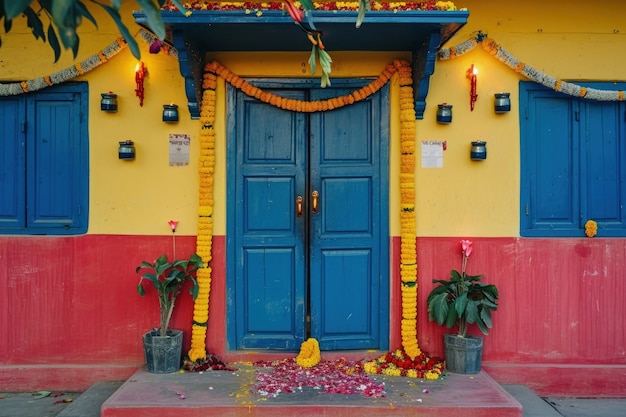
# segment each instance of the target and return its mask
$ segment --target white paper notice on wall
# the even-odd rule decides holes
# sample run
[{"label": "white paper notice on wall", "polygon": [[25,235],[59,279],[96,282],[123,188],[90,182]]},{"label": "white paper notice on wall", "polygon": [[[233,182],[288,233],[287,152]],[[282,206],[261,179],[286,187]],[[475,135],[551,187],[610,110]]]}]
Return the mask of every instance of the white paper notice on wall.
[{"label": "white paper notice on wall", "polygon": [[443,160],[444,142],[431,140],[432,141],[422,141],[421,146],[421,153],[422,157],[421,160],[422,168],[443,168]]},{"label": "white paper notice on wall", "polygon": [[190,134],[169,134],[169,166],[185,166],[189,165],[190,153]]}]

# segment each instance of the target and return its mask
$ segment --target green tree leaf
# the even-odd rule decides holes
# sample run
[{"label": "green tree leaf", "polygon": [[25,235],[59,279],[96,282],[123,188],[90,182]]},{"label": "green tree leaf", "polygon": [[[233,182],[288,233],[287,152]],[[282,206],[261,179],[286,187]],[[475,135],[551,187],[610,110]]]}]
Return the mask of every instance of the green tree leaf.
[{"label": "green tree leaf", "polygon": [[164,24],[162,18],[160,9],[156,7],[152,0],[136,0],[137,2],[145,12],[148,24],[153,33],[162,41],[166,36]]},{"label": "green tree leaf", "polygon": [[54,54],[54,62],[56,63],[60,57],[61,51],[60,45],[52,23],[50,23],[47,31],[48,41],[49,44],[53,50]]},{"label": "green tree leaf", "polygon": [[60,30],[67,25],[71,26],[75,26],[75,20],[73,16],[74,6],[75,0],[63,1],[57,1],[59,0],[51,2],[50,12],[53,20]]},{"label": "green tree leaf", "polygon": [[28,28],[30,27],[35,38],[36,39],[42,38],[45,43],[45,38],[42,21],[34,11],[32,8],[28,7],[24,11],[25,16],[26,14]]},{"label": "green tree leaf", "polygon": [[138,45],[136,41],[132,36],[128,29],[123,23],[118,9],[116,9],[106,4],[96,3],[102,7],[109,15],[114,21],[118,29],[127,43],[131,52],[135,58],[139,60],[141,58],[141,54]]},{"label": "green tree leaf", "polygon": [[81,15],[85,17],[94,24],[95,27],[98,28],[97,22],[93,16],[89,11],[85,5],[80,1],[79,0],[76,4],[75,9]]},{"label": "green tree leaf", "polygon": [[313,45],[311,53],[308,62],[310,68],[311,74],[315,74],[316,70],[317,62],[316,63],[317,57],[317,46]]},{"label": "green tree leaf", "polygon": [[10,20],[20,15],[28,7],[32,0],[4,0],[3,2],[4,10],[6,18]]}]

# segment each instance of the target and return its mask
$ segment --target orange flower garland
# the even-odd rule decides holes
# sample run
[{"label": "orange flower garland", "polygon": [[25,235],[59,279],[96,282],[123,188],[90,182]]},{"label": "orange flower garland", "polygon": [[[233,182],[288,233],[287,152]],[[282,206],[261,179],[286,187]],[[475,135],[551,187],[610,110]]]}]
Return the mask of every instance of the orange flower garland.
[{"label": "orange flower garland", "polygon": [[206,359],[206,335],[208,319],[209,296],[211,285],[211,269],[208,265],[212,258],[212,241],[213,211],[214,199],[213,194],[215,155],[215,89],[217,85],[216,76],[208,72],[204,76],[204,88],[200,118],[201,122],[200,143],[199,186],[198,231],[196,245],[196,251],[207,267],[197,270],[198,296],[194,304],[191,347],[188,353],[189,359],[194,362],[200,359]]},{"label": "orange flower garland", "polygon": [[318,341],[314,338],[309,338],[301,344],[300,353],[296,356],[296,364],[304,368],[310,368],[317,365],[321,360],[321,354]]}]

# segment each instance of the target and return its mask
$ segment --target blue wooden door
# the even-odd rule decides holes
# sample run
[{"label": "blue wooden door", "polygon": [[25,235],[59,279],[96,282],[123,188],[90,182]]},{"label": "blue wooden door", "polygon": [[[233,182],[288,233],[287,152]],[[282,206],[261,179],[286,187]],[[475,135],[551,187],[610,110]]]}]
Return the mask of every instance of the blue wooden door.
[{"label": "blue wooden door", "polygon": [[[388,140],[386,94],[377,94],[373,98],[333,111],[309,115],[278,109],[233,91],[233,118],[229,124],[233,140],[229,145],[229,180],[235,185],[229,188],[228,200],[232,215],[228,222],[229,242],[229,342],[237,349],[273,349],[296,350],[307,337],[316,337],[323,350],[354,349],[386,349],[388,342],[388,257],[387,170]],[[308,88],[274,91],[279,95],[291,98],[317,100],[342,94],[353,90]]]}]

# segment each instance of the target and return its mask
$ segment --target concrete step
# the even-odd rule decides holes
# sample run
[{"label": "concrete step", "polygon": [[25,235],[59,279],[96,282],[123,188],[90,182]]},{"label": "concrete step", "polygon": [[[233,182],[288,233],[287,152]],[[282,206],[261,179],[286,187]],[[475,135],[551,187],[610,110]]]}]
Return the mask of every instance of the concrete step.
[{"label": "concrete step", "polygon": [[518,401],[523,406],[523,417],[561,417],[564,415],[560,413],[547,402],[527,387],[523,385],[511,384],[502,384],[502,387]]},{"label": "concrete step", "polygon": [[115,381],[111,382],[99,382],[93,385],[60,412],[56,417],[100,417],[102,404],[123,385],[123,381]]},{"label": "concrete step", "polygon": [[375,376],[384,382],[387,396],[383,398],[369,398],[356,395],[328,394],[309,387],[293,393],[282,393],[274,398],[263,397],[253,391],[256,379],[255,368],[248,366],[238,366],[238,371],[208,371],[201,373],[152,374],[140,369],[102,404],[102,417],[190,417],[205,417],[210,416],[229,417],[253,415],[257,417],[291,417],[296,416],[319,417],[457,417],[461,415],[469,417],[523,417],[523,412],[521,404],[485,372],[473,375],[449,374],[443,381],[429,381],[398,377]]}]

